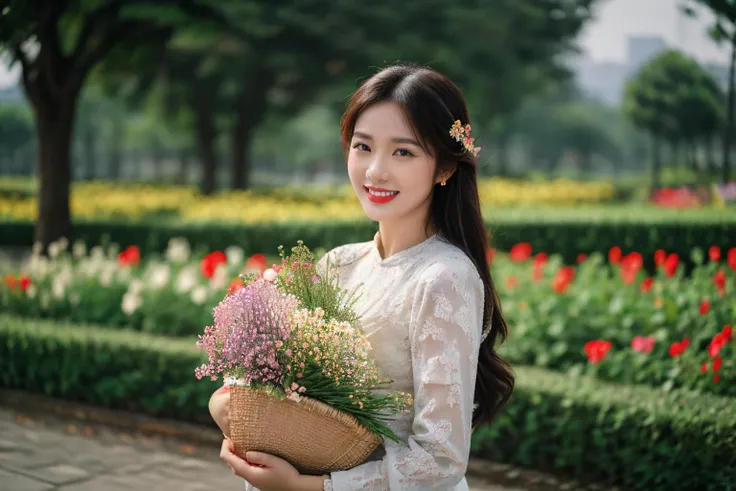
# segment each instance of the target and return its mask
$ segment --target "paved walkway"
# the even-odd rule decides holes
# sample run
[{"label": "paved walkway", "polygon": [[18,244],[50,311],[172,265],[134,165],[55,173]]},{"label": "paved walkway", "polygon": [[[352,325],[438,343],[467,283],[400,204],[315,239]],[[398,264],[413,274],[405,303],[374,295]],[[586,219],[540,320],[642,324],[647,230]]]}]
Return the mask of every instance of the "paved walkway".
[{"label": "paved walkway", "polygon": [[[74,420],[52,413],[29,416],[15,406],[0,406],[0,488],[4,491],[41,491],[54,490],[97,491],[159,490],[164,491],[232,490],[242,491],[243,484],[218,457],[219,450],[213,443],[196,445],[168,436],[149,436],[121,431],[105,425]],[[486,478],[470,477],[471,491],[542,491],[584,489],[573,483],[563,482],[551,476],[482,461],[470,463]],[[604,489],[597,485],[585,489]]]}]

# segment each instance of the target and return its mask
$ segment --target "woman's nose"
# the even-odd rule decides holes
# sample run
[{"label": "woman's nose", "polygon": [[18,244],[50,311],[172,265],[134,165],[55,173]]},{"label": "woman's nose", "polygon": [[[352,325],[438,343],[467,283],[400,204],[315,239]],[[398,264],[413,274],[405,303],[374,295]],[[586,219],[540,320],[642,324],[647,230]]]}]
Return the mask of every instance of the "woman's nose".
[{"label": "woman's nose", "polygon": [[375,159],[372,163],[367,170],[366,176],[370,179],[381,181],[386,181],[388,178],[388,174],[380,163],[379,159]]}]

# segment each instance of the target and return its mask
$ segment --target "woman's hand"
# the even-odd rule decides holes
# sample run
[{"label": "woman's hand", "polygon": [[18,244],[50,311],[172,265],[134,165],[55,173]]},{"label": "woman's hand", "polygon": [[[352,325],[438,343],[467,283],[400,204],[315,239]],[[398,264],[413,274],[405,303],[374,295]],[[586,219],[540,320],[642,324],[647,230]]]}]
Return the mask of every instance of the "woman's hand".
[{"label": "woman's hand", "polygon": [[227,438],[230,434],[230,420],[229,416],[230,398],[230,386],[224,386],[213,393],[209,402],[209,410],[212,417],[220,429]]},{"label": "woman's hand", "polygon": [[[234,453],[234,447],[231,439],[225,438],[221,448],[220,456],[228,465],[236,475],[244,479],[261,491],[299,491],[309,489],[304,486],[305,482],[298,470],[285,460],[275,456],[259,452],[247,452],[245,461]],[[322,489],[322,487],[317,488],[313,487],[311,489]]]}]

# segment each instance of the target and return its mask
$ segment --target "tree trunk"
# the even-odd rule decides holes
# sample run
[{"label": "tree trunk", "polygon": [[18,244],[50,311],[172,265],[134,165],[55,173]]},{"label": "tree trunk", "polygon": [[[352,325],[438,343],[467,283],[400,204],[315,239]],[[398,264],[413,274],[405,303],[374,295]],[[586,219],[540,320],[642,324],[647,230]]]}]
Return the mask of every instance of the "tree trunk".
[{"label": "tree trunk", "polygon": [[210,195],[214,192],[216,184],[217,159],[214,145],[215,135],[214,121],[211,101],[206,94],[206,90],[199,90],[195,89],[194,99],[192,105],[195,112],[195,118],[196,138],[202,166],[202,193],[206,195]]},{"label": "tree trunk", "polygon": [[264,118],[267,108],[267,93],[273,82],[273,76],[268,72],[261,70],[257,70],[249,75],[250,83],[244,84],[242,91],[237,100],[237,109],[236,120],[231,137],[232,139],[231,145],[233,162],[232,167],[232,189],[246,189],[250,188],[251,166],[251,159],[250,152],[253,133]]},{"label": "tree trunk", "polygon": [[734,105],[736,101],[736,32],[731,42],[731,57],[729,71],[729,78],[727,112],[726,124],[724,129],[723,140],[722,183],[727,183],[730,178],[730,146],[734,131]]},{"label": "tree trunk", "polygon": [[251,172],[250,163],[250,146],[252,133],[248,119],[247,108],[240,108],[237,115],[236,120],[231,137],[231,144],[233,161],[232,166],[232,189],[239,190],[244,190],[250,188],[250,176]]},{"label": "tree trunk", "polygon": [[29,83],[28,91],[37,93],[29,97],[33,103],[36,131],[39,145],[37,170],[39,181],[39,189],[38,214],[35,231],[35,242],[40,242],[44,249],[53,242],[63,237],[70,240],[72,231],[69,202],[71,177],[71,167],[70,148],[79,89],[75,88],[53,95],[42,86],[43,81]]},{"label": "tree trunk", "polygon": [[653,154],[651,173],[651,188],[652,190],[656,189],[660,187],[661,156],[660,151],[660,142],[659,138],[655,135],[652,140],[653,150]]}]

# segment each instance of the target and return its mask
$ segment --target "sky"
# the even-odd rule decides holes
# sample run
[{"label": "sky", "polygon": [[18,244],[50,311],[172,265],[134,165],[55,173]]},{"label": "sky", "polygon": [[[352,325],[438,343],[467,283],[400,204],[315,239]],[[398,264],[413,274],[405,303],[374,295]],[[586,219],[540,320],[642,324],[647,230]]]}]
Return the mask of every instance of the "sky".
[{"label": "sky", "polygon": [[[680,14],[679,6],[684,0],[601,0],[601,4],[595,13],[595,20],[588,25],[580,35],[579,44],[586,54],[596,62],[624,62],[626,58],[627,36],[652,35],[663,37],[670,46],[678,48],[691,55],[701,62],[713,62],[726,65],[729,59],[729,49],[724,45],[719,47],[707,37],[707,27],[712,24],[713,17],[703,10],[700,11],[697,19],[690,19]],[[4,63],[0,62],[0,88],[16,84],[19,75],[18,67],[9,71]]]}]

